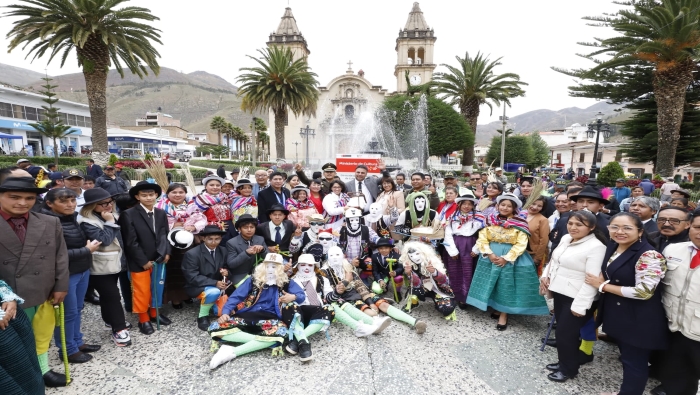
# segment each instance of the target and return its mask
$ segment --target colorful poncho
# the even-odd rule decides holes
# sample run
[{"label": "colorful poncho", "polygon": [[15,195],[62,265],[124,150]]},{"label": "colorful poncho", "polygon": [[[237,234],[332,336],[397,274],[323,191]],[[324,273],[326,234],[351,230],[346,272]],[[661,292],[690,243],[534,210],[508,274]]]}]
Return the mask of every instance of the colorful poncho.
[{"label": "colorful poncho", "polygon": [[181,222],[185,226],[194,226],[196,230],[194,233],[197,233],[205,227],[207,221],[205,216],[198,212],[188,213],[188,204],[184,202],[176,206],[168,199],[166,195],[163,195],[156,203],[155,207],[164,210],[167,215],[169,227],[172,230],[175,223]]},{"label": "colorful poncho", "polygon": [[481,228],[485,226],[486,220],[485,216],[481,213],[472,211],[465,215],[461,210],[458,210],[450,219],[451,222],[459,223],[458,229],[460,228],[465,224],[471,221],[475,221],[481,224]]},{"label": "colorful poncho", "polygon": [[257,201],[253,195],[246,197],[234,192],[231,198],[231,210],[234,222],[236,222],[240,216],[245,214],[249,214],[254,217],[257,217],[258,210],[257,207]]},{"label": "colorful poncho", "polygon": [[[338,199],[335,204],[336,204],[336,208],[342,207],[346,206],[350,199],[349,195],[345,193],[341,193]],[[333,223],[338,221],[342,219],[344,215],[342,214],[331,216],[329,216],[326,212],[326,216],[329,218],[328,223]]]},{"label": "colorful poncho", "polygon": [[512,228],[519,230],[525,233],[529,236],[530,234],[529,227],[527,221],[517,216],[513,216],[508,218],[504,218],[498,215],[491,214],[486,219],[486,226],[499,226],[507,229]]},{"label": "colorful poncho", "polygon": [[293,198],[288,198],[285,203],[286,209],[290,211],[288,219],[292,221],[296,226],[304,228],[309,227],[308,221],[307,217],[313,214],[318,214],[315,204],[309,199],[304,200],[306,201],[301,202]]},{"label": "colorful poncho", "polygon": [[222,221],[226,221],[231,220],[230,202],[225,194],[221,193],[217,195],[213,195],[203,192],[194,197],[189,204],[186,211],[191,215],[195,212],[200,212],[206,215],[209,224],[217,224]]}]

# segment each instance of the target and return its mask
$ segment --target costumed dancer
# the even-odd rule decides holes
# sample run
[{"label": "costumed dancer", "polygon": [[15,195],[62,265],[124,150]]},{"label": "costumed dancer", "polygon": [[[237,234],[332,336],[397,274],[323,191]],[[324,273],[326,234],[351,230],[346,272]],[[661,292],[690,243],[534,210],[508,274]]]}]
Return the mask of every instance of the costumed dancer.
[{"label": "costumed dancer", "polygon": [[309,189],[302,186],[297,186],[291,190],[291,196],[285,203],[285,207],[289,212],[288,219],[292,221],[297,227],[306,228],[310,226],[308,219],[311,216],[318,213],[313,201],[308,198],[310,193]]},{"label": "costumed dancer", "polygon": [[473,250],[477,239],[477,232],[485,226],[485,217],[474,209],[478,202],[472,193],[468,193],[456,199],[457,210],[448,220],[445,230],[444,249],[443,258],[446,264],[447,274],[450,280],[450,285],[460,308],[465,310],[467,297],[474,273],[476,254]]},{"label": "costumed dancer", "polygon": [[226,267],[227,251],[225,247],[220,245],[223,236],[226,232],[214,225],[207,225],[199,234],[203,239],[200,245],[191,249],[185,253],[182,264],[182,269],[186,282],[185,290],[189,296],[201,300],[200,309],[197,320],[198,328],[206,331],[210,324],[209,315],[213,306],[217,304],[219,314],[226,299],[226,291],[231,284],[229,273]]},{"label": "costumed dancer", "polygon": [[256,198],[253,195],[253,187],[251,181],[247,178],[240,178],[236,184],[235,192],[232,196],[231,201],[231,209],[234,225],[243,214],[248,214],[256,218],[258,217],[258,207]]},{"label": "costumed dancer", "polygon": [[298,320],[303,329],[303,334],[306,339],[300,339],[296,336],[291,336],[285,348],[290,354],[299,355],[302,362],[312,359],[311,349],[307,338],[320,331],[325,332],[334,318],[334,314],[332,306],[324,302],[324,296],[333,290],[327,278],[323,276],[319,269],[319,263],[312,254],[302,254],[297,261],[296,273],[292,278],[304,291],[305,299],[301,304],[286,305],[282,312],[283,320],[290,323],[298,314]]},{"label": "costumed dancer", "polygon": [[[430,238],[441,239],[444,235],[441,229],[440,221],[436,220],[437,216],[437,212],[431,209],[430,202],[423,192],[412,192],[406,197],[407,209],[399,215],[396,225],[396,231],[404,236],[404,241],[408,240],[411,229],[420,227],[424,228],[428,227],[433,228],[434,237]],[[422,239],[424,242],[430,240]]]},{"label": "costumed dancer", "polygon": [[303,232],[301,236],[292,238],[289,249],[290,253],[294,254],[300,251],[306,252],[306,247],[312,244],[319,242],[319,233],[325,225],[328,219],[321,214],[313,214],[308,216],[306,220],[309,226],[307,230]]},{"label": "costumed dancer", "polygon": [[[305,299],[304,291],[296,282],[290,281],[284,271],[282,254],[268,253],[262,263],[255,268],[252,276],[247,278],[231,295],[222,310],[222,314],[217,321],[210,325],[209,332],[213,340],[219,339],[224,343],[210,361],[210,370],[239,356],[267,348],[273,348],[273,355],[281,355],[279,348],[290,330],[299,341],[308,341],[298,321],[284,322],[282,315],[282,310],[295,302],[300,305]],[[243,343],[237,346],[229,345],[232,343]]]},{"label": "costumed dancer", "polygon": [[399,211],[393,210],[388,214],[384,214],[386,211],[384,206],[386,202],[385,200],[380,200],[370,205],[369,212],[364,218],[365,224],[381,238],[392,238],[391,231],[394,225],[398,219]]},{"label": "costumed dancer", "polygon": [[507,192],[497,198],[499,214],[486,217],[486,227],[480,231],[476,245],[481,255],[479,259],[467,299],[467,303],[485,311],[489,306],[501,313],[491,315],[498,319],[497,330],[502,331],[507,329],[507,314],[542,315],[550,314],[544,298],[539,294],[539,281],[532,257],[526,253],[529,231],[527,222],[517,215],[522,204],[519,198]]},{"label": "costumed dancer", "polygon": [[217,225],[227,232],[222,239],[224,243],[236,236],[237,232],[233,225],[231,207],[231,203],[229,199],[221,190],[224,180],[216,176],[210,176],[203,179],[204,191],[194,197],[190,202],[187,208],[187,212],[191,215],[197,211],[205,215],[207,219],[207,225]]},{"label": "costumed dancer", "polygon": [[[374,295],[367,288],[355,272],[353,266],[348,263],[340,247],[334,246],[328,250],[326,265],[322,270],[324,275],[329,281],[333,291],[325,295],[326,303],[332,304],[335,312],[335,317],[338,321],[352,329],[357,337],[363,337],[373,334],[378,334],[391,324],[391,320],[386,317],[377,317],[378,309],[373,300]],[[312,245],[311,250],[315,249]]]},{"label": "costumed dancer", "polygon": [[326,217],[328,218],[328,224],[334,232],[338,232],[343,225],[343,217],[346,210],[350,208],[348,205],[350,198],[347,194],[347,190],[345,184],[339,180],[334,180],[330,182],[330,192],[323,198],[323,206],[326,213]]},{"label": "costumed dancer", "polygon": [[362,212],[359,208],[350,208],[345,213],[345,225],[340,230],[338,245],[344,253],[346,258],[352,265],[360,270],[360,277],[365,284],[369,286],[369,279],[372,275],[372,267],[371,256],[372,252],[370,246],[378,241],[379,237],[374,231],[367,226],[361,224]]},{"label": "costumed dancer", "polygon": [[448,320],[456,320],[454,295],[445,272],[443,264],[433,248],[429,245],[418,241],[408,241],[404,246],[399,261],[404,267],[404,276],[409,279],[411,284],[406,295],[410,295],[410,299],[406,307],[409,311],[414,306],[418,305],[418,300],[423,301],[427,298],[432,298],[436,309]]},{"label": "costumed dancer", "polygon": [[184,289],[185,285],[181,264],[184,254],[194,240],[193,234],[200,232],[206,225],[207,219],[201,212],[194,212],[190,215],[187,211],[187,187],[179,183],[171,183],[165,193],[154,206],[166,212],[170,232],[167,238],[174,247],[171,251],[171,258],[166,267],[166,276],[167,280],[165,285],[164,302],[170,301],[175,309],[183,308],[182,302],[190,299]]}]

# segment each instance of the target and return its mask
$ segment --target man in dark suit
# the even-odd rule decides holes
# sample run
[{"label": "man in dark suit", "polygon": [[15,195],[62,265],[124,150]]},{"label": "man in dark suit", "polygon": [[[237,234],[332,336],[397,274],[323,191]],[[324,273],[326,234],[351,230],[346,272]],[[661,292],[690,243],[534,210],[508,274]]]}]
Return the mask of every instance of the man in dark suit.
[{"label": "man in dark suit", "polygon": [[239,235],[229,240],[226,244],[227,255],[226,266],[229,270],[232,282],[234,287],[238,287],[251,274],[256,266],[268,253],[264,240],[261,236],[255,235],[258,220],[249,214],[244,214],[239,217],[235,224],[239,233]]},{"label": "man in dark suit", "polygon": [[[361,192],[365,199],[365,203],[364,207],[360,207],[364,214],[369,213],[369,207],[377,198],[379,187],[379,178],[375,176],[367,176],[368,172],[368,167],[364,165],[358,165],[355,170],[355,176],[354,180],[347,182],[346,186],[349,194],[358,194]],[[381,162],[378,167],[383,171],[386,166]]]},{"label": "man in dark suit", "polygon": [[86,170],[85,174],[91,176],[95,179],[99,178],[103,175],[103,171],[101,167],[101,166],[95,164],[93,159],[88,159],[86,162]]},{"label": "man in dark suit", "polygon": [[678,243],[690,241],[689,234],[690,222],[692,215],[684,209],[673,206],[667,206],[660,209],[657,219],[657,225],[659,231],[650,233],[647,237],[650,243],[655,247],[657,251],[662,252],[668,245]]},{"label": "man in dark suit", "polygon": [[286,201],[290,196],[290,191],[286,188],[282,187],[285,181],[285,177],[279,172],[273,172],[270,177],[270,186],[264,190],[260,191],[257,198],[258,202],[258,219],[260,223],[269,221],[268,210],[274,205],[278,204],[284,206]]},{"label": "man in dark suit", "polygon": [[228,271],[225,267],[227,255],[226,247],[220,245],[223,235],[227,232],[214,225],[209,225],[197,234],[203,238],[201,244],[185,253],[182,263],[182,271],[186,281],[185,290],[190,297],[201,299],[200,309],[197,321],[197,325],[199,329],[206,331],[210,325],[209,314],[212,307],[219,300],[231,283]]},{"label": "man in dark suit", "polygon": [[255,234],[262,237],[265,241],[268,251],[272,253],[289,252],[290,243],[293,237],[302,237],[301,228],[297,228],[291,220],[285,219],[290,212],[281,205],[275,204],[268,210],[268,214],[270,221],[263,222],[257,226]]},{"label": "man in dark suit", "polygon": [[[156,184],[151,184],[146,181],[141,181],[129,190],[129,195],[140,203],[123,212],[119,219],[122,235],[126,246],[125,250],[131,275],[133,292],[133,312],[139,314],[139,329],[141,333],[148,335],[153,334],[154,330],[150,322],[159,320],[160,324],[168,325],[172,322],[164,315],[156,316],[156,307],[162,305],[165,274],[164,264],[169,261],[171,247],[167,239],[169,229],[166,212],[153,206],[163,190]],[[151,289],[155,278],[155,289]]]},{"label": "man in dark suit", "polygon": [[644,232],[645,239],[649,233],[658,231],[657,223],[653,219],[659,209],[660,203],[656,198],[646,196],[636,197],[630,205],[629,212],[640,218],[643,224]]},{"label": "man in dark suit", "polygon": [[36,201],[37,195],[48,190],[35,187],[34,179],[30,177],[7,177],[0,186],[0,235],[0,255],[3,263],[0,267],[0,279],[4,280],[15,293],[25,300],[22,307],[32,323],[38,359],[45,385],[49,387],[61,387],[66,385],[66,376],[50,370],[47,354],[54,331],[54,306],[58,306],[66,297],[69,287],[69,273],[68,256],[62,227],[58,218],[30,212]]}]

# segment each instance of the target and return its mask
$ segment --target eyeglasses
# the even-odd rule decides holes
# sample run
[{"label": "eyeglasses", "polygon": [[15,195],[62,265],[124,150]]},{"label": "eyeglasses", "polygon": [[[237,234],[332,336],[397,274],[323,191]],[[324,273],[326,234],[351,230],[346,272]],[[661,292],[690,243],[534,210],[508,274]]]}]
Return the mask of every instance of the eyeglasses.
[{"label": "eyeglasses", "polygon": [[112,205],[113,203],[113,201],[108,201],[110,202],[101,203],[97,203],[97,205],[102,207],[105,208]]},{"label": "eyeglasses", "polygon": [[683,220],[675,218],[665,218],[659,217],[657,220],[657,224],[660,225],[662,225],[666,223],[667,222],[673,225],[678,225],[682,222],[687,221],[688,220]]},{"label": "eyeglasses", "polygon": [[262,174],[258,175],[255,175],[256,178],[262,178],[267,177],[267,174]]},{"label": "eyeglasses", "polygon": [[330,241],[333,239],[331,238],[319,238],[319,241]]},{"label": "eyeglasses", "polygon": [[324,225],[324,222],[310,222],[309,225],[312,226],[320,226]]},{"label": "eyeglasses", "polygon": [[479,178],[470,178],[471,181],[478,181],[481,179]]},{"label": "eyeglasses", "polygon": [[634,227],[630,226],[623,226],[621,227],[617,225],[608,225],[607,227],[610,232],[617,232],[621,230],[626,233],[630,233],[638,230],[639,228]]}]

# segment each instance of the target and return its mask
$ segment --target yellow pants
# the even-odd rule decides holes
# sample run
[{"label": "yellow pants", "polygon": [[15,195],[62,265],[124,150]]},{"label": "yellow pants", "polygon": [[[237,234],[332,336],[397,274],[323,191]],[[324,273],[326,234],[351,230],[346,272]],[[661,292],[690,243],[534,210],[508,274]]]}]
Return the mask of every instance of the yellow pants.
[{"label": "yellow pants", "polygon": [[47,301],[40,305],[33,307],[24,310],[31,321],[35,339],[37,355],[40,355],[48,352],[56,324],[55,319],[55,310],[52,304]]}]

